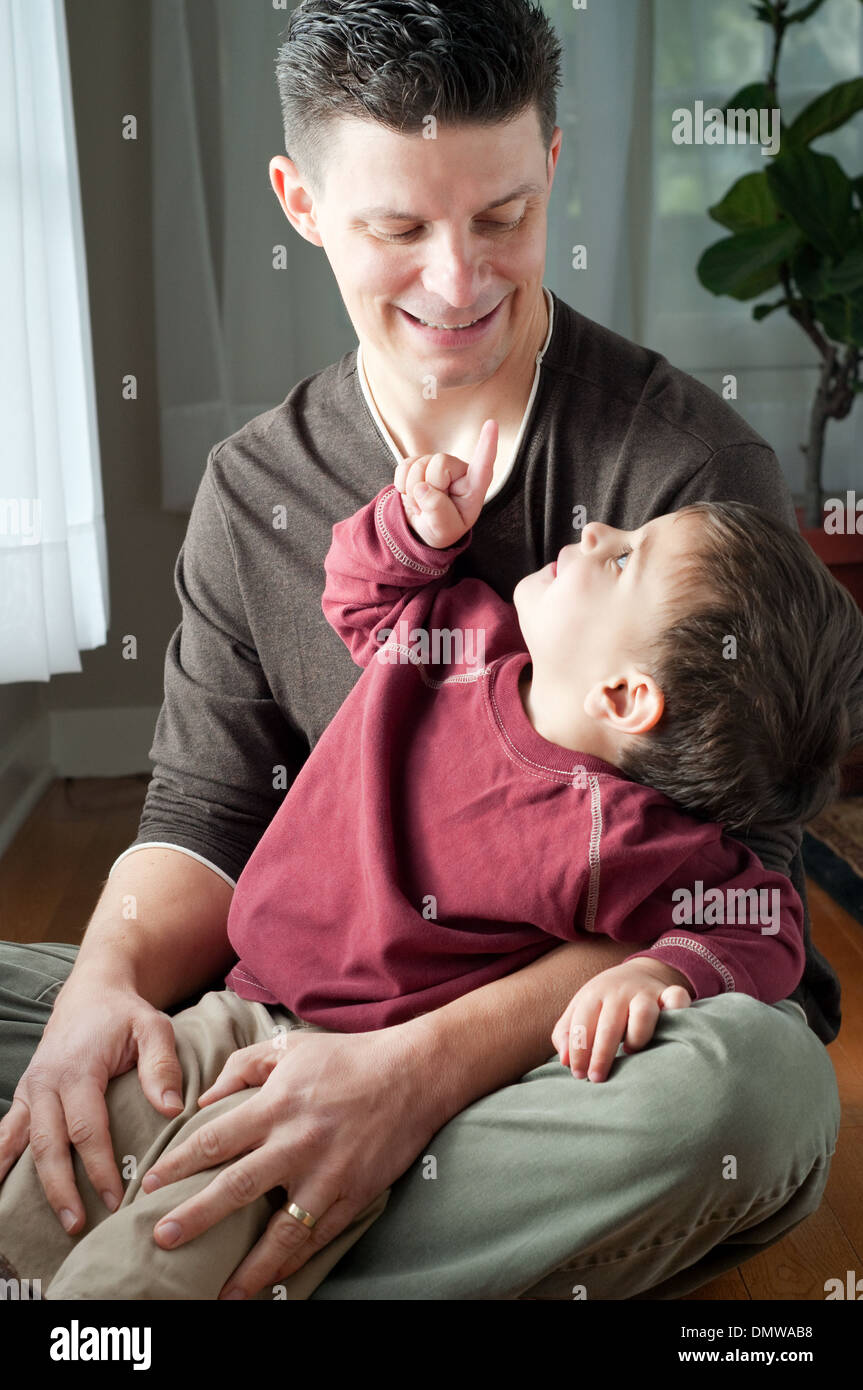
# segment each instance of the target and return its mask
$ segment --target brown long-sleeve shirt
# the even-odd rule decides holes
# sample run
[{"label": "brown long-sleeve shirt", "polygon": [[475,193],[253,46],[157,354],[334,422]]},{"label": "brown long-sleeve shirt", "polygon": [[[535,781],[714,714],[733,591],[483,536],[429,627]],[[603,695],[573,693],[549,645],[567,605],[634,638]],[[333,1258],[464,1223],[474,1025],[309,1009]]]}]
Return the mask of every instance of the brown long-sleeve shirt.
[{"label": "brown long-sleeve shirt", "polygon": [[[165,695],[150,754],[155,765],[133,848],[164,843],[192,853],[234,883],[301,766],[361,673],[323,615],[324,564],[334,523],[350,515],[392,480],[396,459],[364,385],[356,348],[338,362],[298,383],[279,406],[253,419],[210,451],[174,573],[183,618],[170,640],[165,660]],[[535,386],[509,471],[476,520],[470,549],[456,560],[455,575],[478,575],[508,600],[518,579],[547,563],[580,534],[572,522],[580,516],[628,530],[699,499],[737,499],[754,503],[796,526],[791,496],[772,449],[726,402],[658,354],[624,339],[554,297],[548,339],[537,359]],[[796,997],[821,1041],[833,1041],[841,1022],[839,980],[812,944],[808,909],[805,915],[806,967]],[[800,830],[780,835],[754,832],[744,839],[766,866],[787,872],[806,906]],[[339,845],[321,845],[322,870]]]}]

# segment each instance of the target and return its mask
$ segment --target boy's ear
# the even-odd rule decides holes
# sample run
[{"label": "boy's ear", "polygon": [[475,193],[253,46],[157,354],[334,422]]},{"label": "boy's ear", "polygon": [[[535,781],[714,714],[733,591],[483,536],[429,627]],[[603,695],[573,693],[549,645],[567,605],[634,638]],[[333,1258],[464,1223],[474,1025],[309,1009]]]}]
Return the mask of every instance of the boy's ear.
[{"label": "boy's ear", "polygon": [[630,734],[644,734],[657,724],[664,710],[664,696],[653,678],[645,672],[633,668],[598,682],[588,691],[584,701],[584,712],[599,722],[606,722],[616,732]]}]

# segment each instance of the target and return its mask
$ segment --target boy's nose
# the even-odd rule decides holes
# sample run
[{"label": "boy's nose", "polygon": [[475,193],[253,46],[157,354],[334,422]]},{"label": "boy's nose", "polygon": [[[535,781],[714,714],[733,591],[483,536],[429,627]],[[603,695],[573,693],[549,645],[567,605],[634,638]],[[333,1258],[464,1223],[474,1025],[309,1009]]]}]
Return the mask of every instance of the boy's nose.
[{"label": "boy's nose", "polygon": [[587,551],[596,546],[601,541],[603,531],[607,529],[601,523],[595,522],[588,522],[582,530],[581,537],[581,543]]},{"label": "boy's nose", "polygon": [[621,540],[623,533],[606,524],[593,521],[586,524],[582,530],[581,537],[581,543],[587,552],[601,544],[609,545],[614,544]]}]

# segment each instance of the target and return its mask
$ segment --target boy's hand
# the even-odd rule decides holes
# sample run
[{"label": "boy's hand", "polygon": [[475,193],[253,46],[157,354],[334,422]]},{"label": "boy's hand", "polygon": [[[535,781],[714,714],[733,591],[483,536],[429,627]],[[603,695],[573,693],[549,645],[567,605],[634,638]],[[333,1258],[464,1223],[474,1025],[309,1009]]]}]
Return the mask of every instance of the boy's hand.
[{"label": "boy's hand", "polygon": [[413,530],[427,544],[436,548],[445,548],[458,542],[476,521],[492,477],[498,442],[498,426],[495,420],[487,420],[483,426],[470,463],[451,455],[439,453],[402,461],[395,470],[394,485],[401,494],[406,517]]},{"label": "boy's hand", "polygon": [[581,1079],[587,1074],[592,1081],[605,1081],[621,1041],[628,1053],[641,1048],[652,1038],[660,1010],[688,1007],[692,999],[691,986],[682,973],[658,960],[642,957],[629,960],[599,973],[577,992],[555,1025],[551,1037],[563,1065],[569,1065],[575,1077]]}]

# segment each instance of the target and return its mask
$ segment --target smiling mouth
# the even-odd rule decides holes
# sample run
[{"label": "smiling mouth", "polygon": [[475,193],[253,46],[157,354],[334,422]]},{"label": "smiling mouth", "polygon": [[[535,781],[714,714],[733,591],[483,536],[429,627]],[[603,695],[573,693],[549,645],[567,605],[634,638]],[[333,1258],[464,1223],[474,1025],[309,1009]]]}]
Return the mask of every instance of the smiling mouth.
[{"label": "smiling mouth", "polygon": [[443,324],[432,321],[425,320],[405,310],[403,311],[410,317],[422,325],[443,331],[456,331],[469,328],[489,317],[494,312],[494,308],[485,314],[469,321],[463,323],[453,324]]}]

